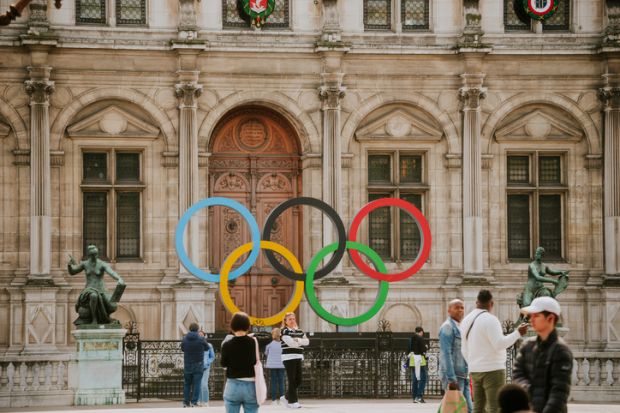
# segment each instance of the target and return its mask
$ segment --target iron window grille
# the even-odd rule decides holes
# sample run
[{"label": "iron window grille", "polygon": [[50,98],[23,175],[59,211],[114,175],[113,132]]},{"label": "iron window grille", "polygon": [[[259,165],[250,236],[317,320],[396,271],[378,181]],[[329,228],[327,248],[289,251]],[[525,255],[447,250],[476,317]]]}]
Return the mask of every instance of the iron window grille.
[{"label": "iron window grille", "polygon": [[141,196],[144,186],[141,181],[141,156],[140,152],[109,151],[83,152],[83,177],[82,181],[83,203],[83,250],[85,256],[87,246],[93,244],[97,246],[102,258],[111,259],[135,259],[140,257],[141,229]]},{"label": "iron window grille", "polygon": [[[423,199],[427,188],[424,182],[424,155],[419,153],[410,153],[397,151],[390,153],[368,153],[368,201],[388,197],[401,198],[413,204],[423,212]],[[382,207],[377,209],[369,214],[368,221],[368,232],[369,246],[379,254],[382,258],[397,261],[413,260],[417,256],[421,246],[421,237],[419,229],[409,214],[397,208]]]},{"label": "iron window grille", "polygon": [[[241,0],[222,0],[222,14],[223,28],[227,29],[244,28],[250,28],[250,20],[243,17]],[[290,28],[290,0],[276,0],[274,11],[266,20],[265,24],[260,28],[267,29],[286,29]]]},{"label": "iron window grille", "polygon": [[146,0],[116,0],[116,20],[118,25],[146,25]]},{"label": "iron window grille", "polygon": [[106,24],[106,0],[76,0],[75,7],[76,5],[76,24]]},{"label": "iron window grille", "polygon": [[401,0],[401,11],[402,31],[429,30],[429,0]]},{"label": "iron window grille", "polygon": [[391,4],[392,0],[364,0],[364,26],[365,30],[391,30],[392,10],[392,6]]},{"label": "iron window grille", "polygon": [[528,31],[532,28],[530,24],[523,23],[518,17],[514,10],[514,3],[523,1],[521,0],[504,0],[504,25],[505,31]]},{"label": "iron window grille", "polygon": [[529,154],[512,154],[507,156],[507,217],[508,259],[531,259],[535,247],[539,245],[546,249],[546,258],[553,260],[563,260],[563,220],[566,189],[563,166],[563,156],[559,154],[553,154],[534,152]]}]

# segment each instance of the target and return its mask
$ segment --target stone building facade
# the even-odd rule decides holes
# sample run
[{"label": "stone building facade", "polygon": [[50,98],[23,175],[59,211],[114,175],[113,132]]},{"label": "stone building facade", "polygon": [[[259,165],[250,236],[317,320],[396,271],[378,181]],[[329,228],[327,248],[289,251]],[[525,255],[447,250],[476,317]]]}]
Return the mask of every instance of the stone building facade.
[{"label": "stone building facade", "polygon": [[[346,226],[369,199],[387,196],[402,197],[420,206],[430,224],[434,243],[428,261],[416,276],[391,285],[387,303],[378,315],[356,331],[375,331],[378,320],[390,320],[392,331],[409,331],[421,324],[435,337],[449,300],[461,296],[470,309],[481,286],[491,288],[496,296],[496,313],[501,320],[517,319],[516,294],[521,291],[535,247],[544,244],[551,267],[571,270],[569,289],[561,296],[568,341],[577,353],[576,384],[614,387],[620,380],[620,5],[617,1],[562,0],[555,17],[546,24],[519,22],[511,0],[276,0],[276,12],[260,30],[240,20],[233,0],[158,2],[143,0],[66,0],[59,10],[35,0],[21,18],[0,30],[0,349],[6,358],[47,354],[60,359],[73,349],[74,303],[85,280],[66,273],[67,254],[83,256],[86,243],[95,243],[128,285],[116,318],[136,322],[144,339],[178,339],[195,320],[209,331],[224,329],[227,319],[215,284],[198,281],[178,263],[173,234],[180,215],[196,201],[214,195],[231,197],[245,203],[261,223],[279,201],[302,195],[323,199],[339,212]],[[199,267],[217,270],[225,256],[248,239],[247,228],[238,215],[219,207],[199,212],[188,226],[188,253]],[[391,273],[409,267],[419,247],[419,235],[405,215],[393,208],[373,214],[358,237],[384,255]],[[358,314],[373,303],[378,286],[344,259],[333,275],[315,284],[322,306],[343,317]],[[288,301],[293,283],[276,275],[261,257],[252,273],[237,280],[231,294],[240,305],[256,316],[276,312]],[[284,213],[272,237],[296,252],[303,264],[334,239],[328,220],[315,210],[301,209]],[[336,331],[302,303],[299,323],[306,331]],[[0,0],[4,12],[10,1]]]}]

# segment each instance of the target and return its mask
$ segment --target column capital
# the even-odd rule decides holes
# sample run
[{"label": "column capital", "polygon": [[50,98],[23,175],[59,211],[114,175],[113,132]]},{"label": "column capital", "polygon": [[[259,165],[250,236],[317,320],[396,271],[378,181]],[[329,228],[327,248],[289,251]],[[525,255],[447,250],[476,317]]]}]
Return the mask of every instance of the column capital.
[{"label": "column capital", "polygon": [[620,110],[620,87],[614,87],[606,86],[598,90],[598,97],[602,102],[604,106],[604,110]]},{"label": "column capital", "polygon": [[175,93],[179,101],[179,110],[187,107],[196,108],[197,106],[196,98],[200,96],[202,92],[203,86],[198,84],[195,82],[183,82],[175,85]]},{"label": "column capital", "polygon": [[487,89],[483,87],[479,86],[471,87],[465,86],[459,89],[459,98],[463,103],[463,109],[465,110],[469,109],[472,110],[476,110],[480,108],[480,101],[485,98],[487,93]]},{"label": "column capital", "polygon": [[333,109],[335,110],[340,109],[340,101],[344,96],[346,91],[346,87],[342,86],[342,80],[344,76],[344,73],[321,73],[322,80],[322,84],[318,89],[319,97],[323,103],[322,109],[325,110]]},{"label": "column capital", "polygon": [[25,81],[25,88],[26,92],[31,98],[31,103],[42,104],[49,103],[49,99],[51,95],[54,91],[54,82],[46,79],[34,79]]}]

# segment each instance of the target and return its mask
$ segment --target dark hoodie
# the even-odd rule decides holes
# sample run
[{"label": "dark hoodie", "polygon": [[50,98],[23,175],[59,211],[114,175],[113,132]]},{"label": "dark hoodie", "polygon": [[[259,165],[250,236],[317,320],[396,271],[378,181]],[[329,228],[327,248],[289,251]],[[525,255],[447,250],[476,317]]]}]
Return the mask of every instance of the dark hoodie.
[{"label": "dark hoodie", "polygon": [[202,364],[204,360],[204,352],[208,351],[208,347],[206,339],[198,334],[198,332],[190,331],[183,339],[181,344],[181,348],[184,353],[184,362],[185,366],[192,365],[190,364],[198,363]]}]

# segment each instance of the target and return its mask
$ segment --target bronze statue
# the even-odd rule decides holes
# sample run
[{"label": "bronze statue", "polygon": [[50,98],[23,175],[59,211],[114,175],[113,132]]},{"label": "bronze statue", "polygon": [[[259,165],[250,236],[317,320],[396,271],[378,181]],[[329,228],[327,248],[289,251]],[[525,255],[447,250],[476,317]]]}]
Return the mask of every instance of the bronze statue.
[{"label": "bronze statue", "polygon": [[[537,247],[535,254],[535,260],[530,263],[528,267],[528,279],[523,292],[517,296],[517,303],[520,308],[530,305],[533,299],[538,297],[549,296],[554,298],[566,289],[568,284],[568,275],[569,271],[553,270],[542,262],[542,257],[545,251],[543,247]],[[556,286],[552,289],[546,287],[544,283],[550,283]],[[546,274],[558,276],[558,279],[546,277]]]},{"label": "bronze statue", "polygon": [[[81,293],[75,306],[76,311],[80,317],[73,322],[77,326],[107,324],[118,323],[118,321],[110,318],[110,314],[116,311],[118,302],[120,299],[125,288],[125,284],[122,278],[112,269],[108,263],[98,259],[98,248],[94,245],[87,246],[88,259],[78,264],[71,255],[68,265],[68,270],[71,275],[75,275],[84,270],[86,274],[86,285],[84,289]],[[105,272],[118,282],[118,283],[113,295],[110,295],[107,290],[103,278]]]}]

